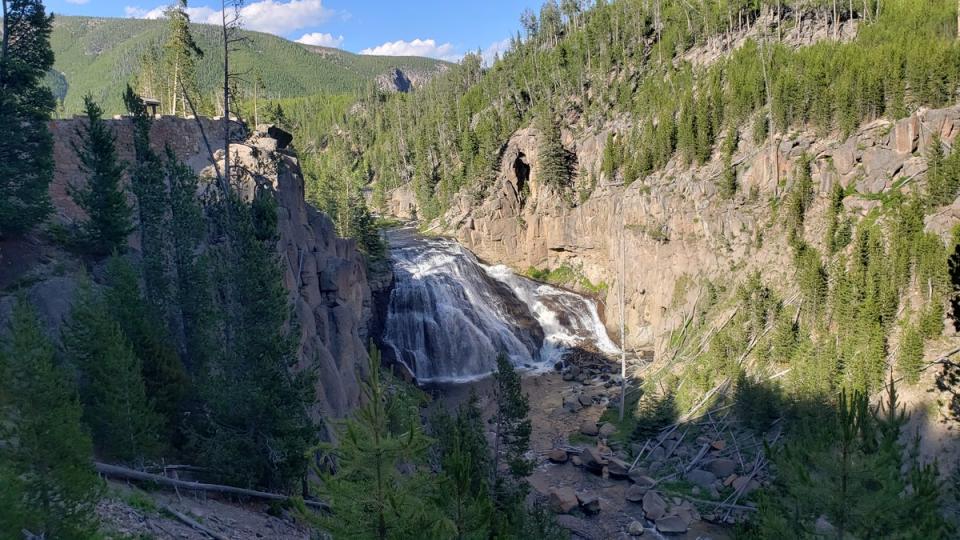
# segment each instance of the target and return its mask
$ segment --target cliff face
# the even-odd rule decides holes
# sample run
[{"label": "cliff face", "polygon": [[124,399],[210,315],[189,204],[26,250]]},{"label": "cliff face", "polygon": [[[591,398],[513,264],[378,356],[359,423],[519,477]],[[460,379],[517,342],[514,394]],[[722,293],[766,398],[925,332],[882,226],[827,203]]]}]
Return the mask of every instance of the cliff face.
[{"label": "cliff face", "polygon": [[296,369],[314,369],[317,377],[315,420],[327,415],[342,416],[359,401],[359,379],[366,372],[368,329],[373,310],[365,263],[353,240],[338,238],[331,220],[305,202],[303,177],[298,160],[292,153],[277,149],[277,141],[269,136],[264,128],[256,130],[245,143],[231,146],[231,152],[236,154],[235,163],[250,172],[243,180],[243,191],[252,196],[254,183],[271,188],[278,202],[278,229],[280,236],[277,247],[284,273],[284,285],[288,291],[299,331],[299,362]]},{"label": "cliff face", "polygon": [[[297,369],[314,369],[317,376],[315,418],[344,415],[359,399],[358,378],[366,368],[367,329],[372,310],[364,260],[352,241],[337,237],[331,220],[304,202],[304,179],[297,158],[292,152],[278,148],[278,142],[263,131],[254,132],[246,142],[231,147],[238,157],[236,162],[252,174],[245,175],[241,188],[250,195],[254,183],[267,186],[278,202],[278,252],[299,336]],[[40,236],[0,244],[0,328],[11,310],[14,292],[25,292],[54,336],[69,311],[78,274],[83,271],[81,261]],[[54,220],[67,224],[84,215],[67,194],[67,186],[85,181],[71,144],[83,119],[53,121],[50,126],[55,140],[56,175],[50,189],[56,212]],[[199,173],[211,164],[196,121],[167,117],[154,120],[151,135],[153,147],[162,152],[167,146]],[[133,162],[132,124],[129,119],[110,120],[121,160]],[[220,122],[203,120],[204,130],[214,148],[222,146]],[[129,240],[134,257],[138,254],[140,242],[134,233]]]},{"label": "cliff face", "polygon": [[[686,314],[698,295],[697,284],[704,278],[735,282],[757,268],[773,286],[787,289],[792,281],[793,264],[785,230],[776,210],[780,197],[791,188],[796,160],[804,153],[811,157],[816,199],[807,217],[807,242],[822,248],[828,196],[835,182],[848,189],[843,205],[855,215],[866,215],[890,190],[913,190],[925,176],[926,162],[922,156],[933,133],[939,133],[944,141],[952,141],[960,130],[960,106],[939,110],[925,110],[897,122],[876,120],[843,141],[804,131],[757,146],[743,140],[731,160],[737,169],[738,194],[730,200],[721,196],[717,187],[725,167],[719,154],[702,167],[688,166],[674,158],[667,167],[626,187],[603,176],[600,165],[608,133],[627,133],[630,122],[620,118],[595,131],[575,126],[563,133],[565,146],[576,154],[578,165],[598,178],[596,187],[577,204],[547,185],[540,176],[537,155],[539,133],[529,127],[515,133],[506,146],[497,178],[482,200],[464,192],[441,221],[446,230],[482,257],[518,268],[570,266],[594,282],[609,285],[602,294],[610,335],[618,335],[620,316],[618,312],[621,264],[626,301],[627,346],[639,348],[657,347]],[[928,220],[928,228],[944,235],[958,219],[958,210],[952,207]],[[410,194],[394,192],[392,202],[394,212],[410,211]],[[576,178],[573,191],[591,189],[586,178]]]}]

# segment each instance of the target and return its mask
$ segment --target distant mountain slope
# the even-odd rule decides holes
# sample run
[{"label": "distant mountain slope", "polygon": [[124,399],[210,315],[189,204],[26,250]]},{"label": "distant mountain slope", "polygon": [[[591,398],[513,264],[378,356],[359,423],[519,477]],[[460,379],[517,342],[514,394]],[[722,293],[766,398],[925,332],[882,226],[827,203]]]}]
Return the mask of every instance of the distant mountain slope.
[{"label": "distant mountain slope", "polygon": [[[51,41],[56,57],[53,73],[48,79],[58,96],[64,99],[66,113],[78,112],[81,108],[83,96],[90,92],[109,112],[119,112],[122,107],[120,96],[123,86],[137,74],[142,55],[154,44],[161,45],[167,32],[166,20],[77,17],[56,15]],[[416,57],[393,57],[358,55],[336,49],[301,45],[270,34],[245,31],[246,40],[232,56],[232,62],[237,72],[248,73],[252,82],[255,67],[264,80],[269,97],[287,97],[307,95],[319,92],[353,92],[375,82],[377,78],[398,68],[405,72],[422,75],[430,74],[449,65],[439,60]],[[205,53],[198,70],[200,89],[209,98],[220,83],[221,50],[218,43],[218,27],[193,23],[191,29],[198,44]]]}]

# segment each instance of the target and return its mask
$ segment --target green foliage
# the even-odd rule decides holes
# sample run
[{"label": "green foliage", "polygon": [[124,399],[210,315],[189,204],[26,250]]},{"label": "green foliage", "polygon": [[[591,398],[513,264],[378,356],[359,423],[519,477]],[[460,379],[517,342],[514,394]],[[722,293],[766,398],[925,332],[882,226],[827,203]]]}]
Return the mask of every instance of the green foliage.
[{"label": "green foliage", "polygon": [[53,95],[42,83],[54,60],[50,45],[52,16],[46,16],[42,0],[4,0],[3,47],[0,51],[0,130],[4,135],[0,139],[0,236],[26,232],[45,220],[52,208],[47,190],[54,173],[53,142],[46,124],[55,107]]},{"label": "green foliage", "polygon": [[[164,112],[172,109],[172,101],[167,93],[175,89],[168,84],[173,81],[172,64],[177,59],[169,45],[190,45],[175,33],[178,27],[168,20],[125,19],[59,16],[50,40],[56,57],[53,69],[64,75],[67,88],[63,107],[68,114],[81,110],[83,96],[89,94],[110,114],[122,112],[124,107],[116,94],[116,88],[143,74],[143,64],[146,59],[156,74],[171,74],[165,81],[158,78],[153,88],[137,88],[141,93],[161,100]],[[242,39],[230,56],[231,69],[239,73],[258,73],[265,86],[261,93],[273,99],[312,95],[319,91],[336,93],[359,92],[372,85],[376,77],[397,67],[409,74],[430,72],[447,63],[427,58],[358,55],[339,50],[298,44],[267,33],[241,31]],[[191,55],[196,71],[196,93],[192,94],[201,114],[216,115],[214,92],[222,85],[223,53],[219,26],[192,23],[187,26],[190,37],[203,56]],[[250,77],[237,88],[237,98],[245,100],[256,80]],[[156,91],[156,95],[146,94],[147,90]],[[184,82],[190,89],[189,76]]]},{"label": "green foliage", "polygon": [[928,167],[927,178],[927,195],[928,203],[935,208],[953,202],[960,191],[960,153],[955,149],[951,151],[949,155],[945,155],[943,151],[943,144],[938,133],[934,133],[931,139],[926,158]]},{"label": "green foliage", "polygon": [[81,424],[81,409],[72,380],[54,363],[54,349],[42,332],[35,313],[21,297],[14,308],[9,337],[0,348],[0,441],[0,486],[0,530],[19,536],[21,530],[52,538],[86,540],[96,531],[95,505],[99,495],[100,483],[92,467],[92,444]]},{"label": "green foliage", "polygon": [[[939,513],[938,486],[935,469],[910,457],[898,438],[907,418],[898,402],[895,388],[891,381],[884,404],[872,409],[865,393],[841,394],[834,410],[826,412],[822,404],[816,406],[823,412],[799,420],[787,443],[773,457],[778,473],[773,488],[762,497],[757,519],[745,538],[806,537],[799,531],[813,531],[816,520],[825,519],[835,529],[837,538],[851,537],[868,538],[889,536],[892,531],[904,538],[937,538],[950,536],[951,528]],[[901,474],[901,465],[906,465],[907,474]]]},{"label": "green foliage", "polygon": [[506,356],[501,353],[496,358],[497,369],[495,376],[494,400],[497,404],[497,410],[493,421],[494,437],[494,476],[499,484],[501,480],[499,469],[500,463],[506,463],[511,477],[515,480],[523,479],[531,473],[533,465],[525,456],[530,444],[531,423],[528,417],[529,409],[529,400],[522,390],[520,377]]},{"label": "green foliage", "polygon": [[477,396],[472,393],[466,404],[461,405],[455,417],[442,412],[431,421],[432,430],[436,439],[442,470],[436,490],[435,502],[444,517],[438,521],[434,531],[438,537],[455,538],[489,538],[493,511],[490,484],[490,451],[484,433],[483,419]]},{"label": "green foliage", "polygon": [[80,224],[79,245],[97,255],[105,255],[115,251],[124,251],[127,244],[127,237],[133,229],[132,212],[122,187],[124,169],[117,156],[114,135],[103,119],[101,108],[87,95],[83,101],[88,124],[76,130],[81,144],[71,143],[80,160],[81,168],[88,176],[85,184],[71,187],[69,191],[71,197],[87,213],[87,219]]},{"label": "green foliage", "polygon": [[831,191],[829,202],[826,213],[827,229],[825,236],[824,243],[827,248],[827,255],[832,256],[847,246],[852,238],[852,225],[849,219],[843,219],[843,212],[844,209],[843,202],[845,195],[843,188],[839,183],[835,183]]},{"label": "green foliage", "polygon": [[[254,219],[256,211],[231,191],[224,200],[216,201],[211,208],[215,225],[212,236],[227,239],[216,251],[214,267],[223,328],[218,354],[206,363],[197,378],[204,409],[191,430],[191,447],[202,464],[215,470],[217,475],[229,484],[287,491],[306,473],[308,448],[313,444],[315,431],[307,416],[307,409],[312,403],[312,381],[306,372],[291,373],[296,357],[295,327],[288,324],[289,307],[275,250],[276,230],[268,227],[276,219]],[[265,193],[258,193],[255,197],[271,197]],[[270,206],[259,206],[261,212]]]},{"label": "green foliage", "polygon": [[760,433],[765,433],[773,421],[781,416],[782,398],[778,388],[762,380],[755,380],[742,372],[737,378],[733,400],[737,416],[746,426]]},{"label": "green foliage", "polygon": [[917,327],[913,325],[908,325],[901,335],[900,349],[897,363],[900,371],[909,383],[914,384],[918,381],[921,370],[923,366],[924,343],[922,334]]},{"label": "green foliage", "polygon": [[636,419],[636,426],[631,435],[632,440],[644,440],[657,435],[666,427],[675,422],[679,414],[676,406],[674,394],[668,393],[661,395],[645,394],[639,400],[635,409],[630,412]]},{"label": "green foliage", "polygon": [[[754,3],[702,2],[694,11],[679,3],[617,0],[598,4],[545,29],[533,14],[525,19],[529,37],[513,40],[511,50],[485,72],[472,55],[412,95],[367,94],[359,99],[350,116],[337,124],[348,143],[333,148],[334,152],[365,163],[366,181],[383,185],[383,192],[410,183],[417,195],[420,218],[430,220],[449,208],[460,189],[482,196],[500,166],[499,153],[511,135],[525,125],[544,121],[544,111],[554,111],[559,118],[579,118],[570,129],[609,129],[614,120],[625,115],[638,120],[631,131],[608,135],[598,173],[611,179],[620,174],[627,185],[665,166],[675,153],[686,163],[701,164],[714,155],[724,132],[752,121],[755,143],[762,144],[770,133],[811,126],[821,132],[849,133],[861,123],[882,117],[901,118],[920,106],[938,107],[950,103],[960,81],[960,57],[954,31],[956,7],[947,0],[934,0],[924,4],[903,0],[850,9],[861,20],[856,38],[847,42],[824,40],[799,48],[769,39],[749,39],[726,56],[706,66],[694,66],[679,56],[714,36],[753,23],[769,5]],[[786,27],[795,16],[823,17],[822,6],[791,0],[783,0]],[[724,184],[731,185],[729,167]]]},{"label": "green foliage", "polygon": [[117,255],[108,259],[106,281],[108,286],[104,294],[104,303],[113,318],[118,324],[136,356],[140,361],[146,396],[163,419],[165,440],[175,440],[183,411],[185,401],[189,392],[190,380],[163,324],[153,308],[147,301],[140,287],[138,270],[127,260]]},{"label": "green foliage", "polygon": [[548,109],[540,113],[537,118],[536,125],[540,135],[538,147],[538,155],[539,177],[545,184],[562,191],[570,184],[572,171],[571,154],[563,147],[560,137],[560,131],[552,110]]},{"label": "green foliage", "polygon": [[[187,92],[197,95],[196,63],[203,58],[204,54],[195,41],[189,27],[189,16],[186,11],[187,0],[179,0],[177,4],[167,9],[166,13],[169,23],[168,35],[163,47],[163,58],[167,85],[157,85],[154,94],[161,101],[161,105],[168,104],[169,113],[176,115],[178,110],[184,115],[188,115]],[[153,76],[161,75],[155,72]]]},{"label": "green foliage", "polygon": [[139,463],[158,455],[161,442],[158,437],[161,420],[147,398],[140,362],[117,323],[110,314],[107,304],[94,294],[88,283],[82,285],[74,302],[69,319],[63,330],[63,346],[66,359],[80,372],[80,394],[84,412],[84,420],[91,428],[98,454],[109,459]]},{"label": "green foliage", "polygon": [[[432,506],[427,496],[430,485],[425,475],[416,469],[425,463],[426,453],[431,441],[424,433],[417,417],[393,430],[389,425],[392,409],[397,406],[387,382],[381,376],[379,351],[371,347],[368,380],[362,385],[364,404],[354,412],[353,417],[342,422],[338,428],[337,438],[338,444],[327,448],[335,461],[336,471],[318,470],[320,496],[330,504],[330,514],[312,517],[316,524],[337,538],[379,539],[421,536],[432,529]],[[409,464],[415,471],[404,475],[400,469],[401,464]]]},{"label": "green foliage", "polygon": [[786,208],[787,212],[787,224],[793,234],[802,236],[802,232],[806,213],[814,199],[810,160],[808,154],[802,154],[795,165],[794,176],[794,181],[788,196]]}]

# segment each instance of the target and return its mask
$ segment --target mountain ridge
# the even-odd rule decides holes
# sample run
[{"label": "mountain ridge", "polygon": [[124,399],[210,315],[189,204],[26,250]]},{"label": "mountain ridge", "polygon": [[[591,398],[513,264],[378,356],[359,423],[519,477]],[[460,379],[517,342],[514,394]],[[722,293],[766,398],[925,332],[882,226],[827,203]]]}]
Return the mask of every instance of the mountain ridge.
[{"label": "mountain ridge", "polygon": [[[161,47],[167,32],[167,20],[154,20],[55,15],[51,42],[55,56],[54,70],[46,79],[61,103],[62,114],[74,114],[81,109],[83,96],[89,93],[110,113],[123,112],[119,89],[136,77],[141,58],[154,46]],[[243,29],[244,39],[230,60],[245,77],[241,85],[251,86],[258,75],[263,81],[268,98],[295,97],[321,93],[356,93],[377,82],[377,78],[396,69],[425,78],[446,70],[450,64],[441,60],[419,57],[396,57],[361,55],[342,50],[301,44],[270,34]],[[202,101],[211,101],[219,86],[221,75],[216,67],[222,56],[218,43],[219,27],[191,22],[190,28],[205,56],[198,62],[197,77]]]}]

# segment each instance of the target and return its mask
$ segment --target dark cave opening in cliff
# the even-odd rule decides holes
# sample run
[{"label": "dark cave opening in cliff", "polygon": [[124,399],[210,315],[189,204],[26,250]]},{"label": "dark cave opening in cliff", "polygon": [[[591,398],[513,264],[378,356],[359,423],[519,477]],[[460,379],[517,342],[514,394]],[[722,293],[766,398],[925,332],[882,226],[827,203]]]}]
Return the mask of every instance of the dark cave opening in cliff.
[{"label": "dark cave opening in cliff", "polygon": [[517,181],[517,189],[518,197],[521,207],[523,206],[530,190],[528,185],[531,166],[527,163],[525,153],[519,152],[513,164],[514,171]]}]

